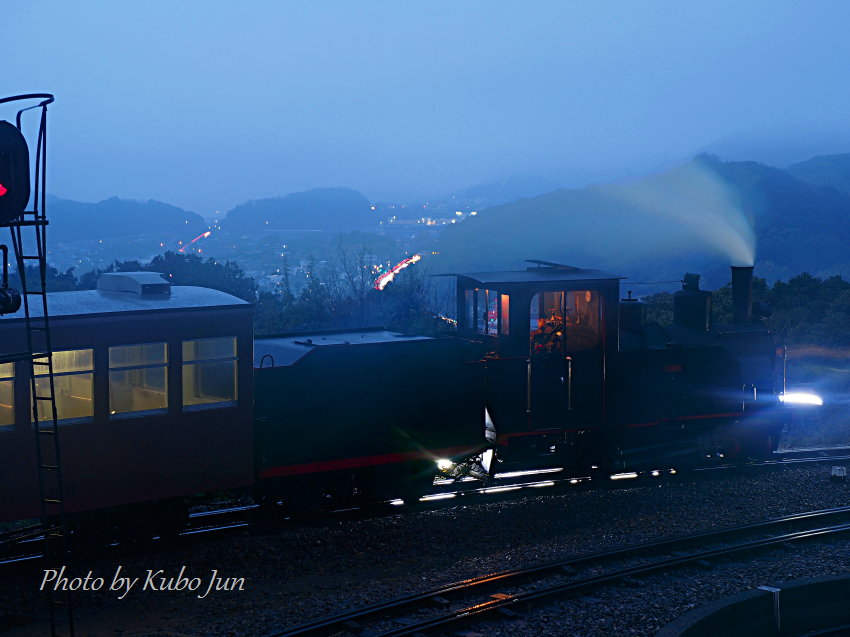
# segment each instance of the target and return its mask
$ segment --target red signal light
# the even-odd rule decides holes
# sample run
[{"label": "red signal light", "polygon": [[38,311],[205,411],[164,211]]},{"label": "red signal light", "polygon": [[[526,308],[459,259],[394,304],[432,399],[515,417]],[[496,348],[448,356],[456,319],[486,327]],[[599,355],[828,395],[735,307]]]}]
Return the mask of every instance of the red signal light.
[{"label": "red signal light", "polygon": [[0,225],[6,226],[11,222],[21,218],[30,196],[29,155],[26,140],[16,126],[0,119]]}]

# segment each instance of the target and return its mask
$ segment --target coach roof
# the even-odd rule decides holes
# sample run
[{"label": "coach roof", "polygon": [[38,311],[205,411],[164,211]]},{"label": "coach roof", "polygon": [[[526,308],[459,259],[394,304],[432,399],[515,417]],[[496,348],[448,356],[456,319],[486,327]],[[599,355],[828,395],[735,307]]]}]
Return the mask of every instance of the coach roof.
[{"label": "coach roof", "polygon": [[[250,303],[224,292],[206,288],[190,286],[171,286],[171,295],[141,295],[130,292],[111,292],[96,290],[49,292],[47,296],[49,317],[84,316],[136,312],[241,307],[251,307]],[[39,318],[42,314],[41,301],[31,296],[30,301],[31,315]],[[24,319],[24,310],[22,308],[15,313],[2,316],[0,320]]]}]

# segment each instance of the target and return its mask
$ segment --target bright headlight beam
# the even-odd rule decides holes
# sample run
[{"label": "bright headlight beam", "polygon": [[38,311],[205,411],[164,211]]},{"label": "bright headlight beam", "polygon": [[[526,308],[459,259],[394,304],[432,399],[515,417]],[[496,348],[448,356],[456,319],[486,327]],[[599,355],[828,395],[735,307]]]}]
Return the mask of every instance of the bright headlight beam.
[{"label": "bright headlight beam", "polygon": [[555,486],[556,483],[553,481],[540,481],[542,482],[530,483],[524,486],[531,488],[535,488]]},{"label": "bright headlight beam", "polygon": [[823,405],[823,401],[821,397],[816,394],[810,392],[794,391],[778,395],[779,400],[785,404],[796,405],[814,405],[819,406]]},{"label": "bright headlight beam", "polygon": [[486,488],[481,491],[484,493],[497,493],[517,490],[523,488],[521,485],[517,485],[513,486],[504,486],[492,487]]},{"label": "bright headlight beam", "polygon": [[423,502],[437,500],[450,499],[456,497],[457,493],[440,493],[436,494],[432,494],[423,496],[418,499]]},{"label": "bright headlight beam", "polygon": [[611,475],[610,478],[611,480],[634,479],[639,477],[639,474],[635,472],[626,472],[624,473],[620,473]]}]

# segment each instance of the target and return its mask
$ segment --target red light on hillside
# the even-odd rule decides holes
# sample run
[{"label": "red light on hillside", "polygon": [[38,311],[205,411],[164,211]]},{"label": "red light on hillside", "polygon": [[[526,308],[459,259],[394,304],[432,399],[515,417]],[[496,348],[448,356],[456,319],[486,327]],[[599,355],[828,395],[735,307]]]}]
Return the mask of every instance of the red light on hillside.
[{"label": "red light on hillside", "polygon": [[7,188],[4,187],[2,183],[0,183],[0,197],[4,196],[8,191]]}]

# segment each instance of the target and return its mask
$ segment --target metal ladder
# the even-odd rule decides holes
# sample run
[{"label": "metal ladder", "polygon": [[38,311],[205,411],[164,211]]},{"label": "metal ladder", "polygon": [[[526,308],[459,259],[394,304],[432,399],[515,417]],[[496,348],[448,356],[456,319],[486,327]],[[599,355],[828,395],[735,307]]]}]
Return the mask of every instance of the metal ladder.
[{"label": "metal ladder", "polygon": [[[21,130],[21,116],[26,110],[41,108],[36,148],[35,175],[31,210],[26,210],[20,218],[3,224],[9,226],[21,285],[22,304],[25,317],[26,351],[0,356],[0,363],[12,362],[25,365],[29,376],[32,420],[35,439],[36,463],[38,476],[41,522],[44,531],[44,569],[59,569],[66,564],[68,553],[68,528],[65,515],[65,496],[60,448],[60,434],[55,392],[53,356],[46,284],[47,265],[46,230],[48,223],[46,215],[46,161],[47,105],[53,101],[53,95],[36,94],[4,99],[0,102],[36,98],[42,100],[38,105],[17,111],[16,127]],[[50,616],[51,636],[67,635],[74,637],[74,612],[70,591],[55,591],[50,585],[46,589]],[[36,272],[27,270],[34,265]],[[31,278],[38,278],[34,286]]]}]

